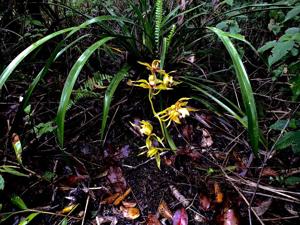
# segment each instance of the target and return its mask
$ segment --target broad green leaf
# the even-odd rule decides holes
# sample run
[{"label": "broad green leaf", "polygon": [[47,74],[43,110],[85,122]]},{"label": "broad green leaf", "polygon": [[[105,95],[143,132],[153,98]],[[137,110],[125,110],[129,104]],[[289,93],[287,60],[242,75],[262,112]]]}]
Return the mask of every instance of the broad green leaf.
[{"label": "broad green leaf", "polygon": [[288,54],[289,51],[294,47],[295,43],[294,41],[286,41],[282,42],[277,42],[273,49],[272,50],[272,55],[269,56],[268,61],[269,66],[271,66],[275,63],[279,61]]},{"label": "broad green leaf", "polygon": [[231,7],[233,4],[233,0],[225,0],[226,4],[230,5]]},{"label": "broad green leaf", "polygon": [[284,22],[288,21],[288,20],[292,19],[298,15],[300,14],[300,5],[296,6],[291,10],[288,12],[285,18]]},{"label": "broad green leaf", "polygon": [[300,94],[300,74],[297,75],[297,76],[292,79],[291,79],[290,83],[290,87],[292,91],[293,95],[292,99],[295,101],[299,98]]},{"label": "broad green leaf", "polygon": [[265,51],[270,49],[274,47],[276,44],[277,43],[276,40],[272,40],[274,41],[270,41],[264,44],[263,46],[258,49],[258,52],[261,53],[265,52]]},{"label": "broad green leaf", "polygon": [[86,63],[90,57],[99,47],[103,45],[107,42],[113,39],[113,37],[105,37],[96,42],[83,52],[76,62],[73,66],[65,82],[63,90],[61,95],[60,102],[57,114],[56,121],[58,127],[57,128],[57,132],[58,140],[61,146],[63,146],[64,142],[64,126],[65,116],[70,99],[71,94],[76,81],[83,67]]},{"label": "broad green leaf", "polygon": [[64,218],[61,222],[60,224],[63,225],[67,225],[68,221],[67,218]]},{"label": "broad green leaf", "polygon": [[279,120],[275,122],[275,123],[270,126],[270,129],[282,131],[280,130],[284,129],[286,127],[294,129],[298,127],[299,125],[300,127],[300,122],[299,120],[291,119],[290,121],[286,120]]},{"label": "broad green leaf", "polygon": [[24,210],[28,209],[28,208],[24,202],[21,198],[20,196],[15,195],[11,197],[11,203],[18,207],[19,209]]},{"label": "broad green leaf", "polygon": [[251,145],[253,149],[254,154],[258,155],[258,145],[260,138],[260,134],[258,124],[258,119],[257,114],[256,105],[252,89],[247,73],[240,57],[236,49],[228,37],[226,33],[216,28],[211,27],[207,29],[209,29],[218,35],[218,36],[225,46],[232,60],[235,71],[240,87],[243,101],[246,112],[247,118],[247,124],[250,140]]},{"label": "broad green leaf", "polygon": [[18,225],[26,225],[30,223],[38,214],[39,216],[39,213],[31,213],[30,215],[25,218],[21,221],[20,222]]},{"label": "broad green leaf", "polygon": [[292,176],[287,178],[286,177],[285,181],[284,181],[286,185],[290,185],[291,186],[300,184],[300,177]]},{"label": "broad green leaf", "polygon": [[5,183],[4,179],[0,173],[0,191],[3,190],[4,190]]},{"label": "broad green leaf", "polygon": [[281,150],[285,149],[289,147],[292,147],[293,152],[297,154],[300,153],[300,131],[292,131],[285,133],[278,141],[275,146],[276,151],[277,150]]},{"label": "broad green leaf", "polygon": [[110,83],[105,93],[104,101],[103,106],[102,120],[100,134],[101,132],[101,140],[103,140],[105,132],[106,125],[108,117],[110,106],[112,99],[117,88],[119,84],[124,78],[126,76],[129,69],[129,67],[128,66],[124,66],[114,77]]}]

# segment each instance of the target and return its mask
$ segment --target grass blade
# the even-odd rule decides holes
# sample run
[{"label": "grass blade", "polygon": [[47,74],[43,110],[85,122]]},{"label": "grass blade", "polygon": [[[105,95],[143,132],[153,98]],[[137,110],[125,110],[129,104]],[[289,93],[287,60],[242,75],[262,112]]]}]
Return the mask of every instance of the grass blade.
[{"label": "grass blade", "polygon": [[102,121],[100,133],[101,133],[101,140],[103,140],[105,132],[106,125],[108,117],[110,106],[112,99],[117,88],[119,84],[124,78],[126,76],[129,69],[129,66],[124,66],[114,77],[112,81],[110,83],[107,89],[105,94],[103,106]]},{"label": "grass blade", "polygon": [[259,131],[257,114],[255,101],[251,85],[247,73],[240,57],[236,49],[226,33],[216,28],[209,27],[209,29],[214,32],[218,36],[225,46],[232,60],[235,71],[240,87],[243,101],[246,112],[248,129],[250,140],[251,145],[253,149],[253,152],[257,155],[258,151],[259,135],[260,137]]},{"label": "grass blade", "polygon": [[63,146],[64,140],[64,124],[65,116],[69,102],[72,91],[76,81],[83,67],[86,63],[87,61],[94,52],[96,50],[102,45],[109,41],[113,39],[113,37],[105,37],[96,42],[83,52],[83,54],[81,55],[73,66],[70,72],[64,85],[64,87],[61,95],[60,102],[57,114],[56,121],[58,127],[57,128],[57,132],[58,140],[61,146]]}]

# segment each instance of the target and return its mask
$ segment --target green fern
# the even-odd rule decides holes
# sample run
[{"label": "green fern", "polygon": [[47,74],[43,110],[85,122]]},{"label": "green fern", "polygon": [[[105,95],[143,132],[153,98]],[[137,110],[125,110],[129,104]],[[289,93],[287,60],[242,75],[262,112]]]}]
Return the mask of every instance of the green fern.
[{"label": "green fern", "polygon": [[176,26],[177,25],[173,24],[171,29],[167,37],[167,44],[166,42],[167,46],[167,50],[168,49],[174,35],[175,34]]},{"label": "green fern", "polygon": [[96,92],[97,89],[105,89],[106,87],[104,83],[104,81],[107,81],[108,83],[112,80],[113,76],[107,74],[95,73],[93,77],[90,78],[83,83],[79,89],[73,91],[74,95],[74,96],[73,100],[70,100],[70,102],[67,108],[68,110],[79,101],[83,99],[90,98],[98,98],[102,95],[101,94]]},{"label": "green fern", "polygon": [[159,49],[160,35],[160,30],[162,21],[163,9],[163,0],[157,0],[155,4],[155,33],[154,31],[155,37],[155,42],[157,50]]}]

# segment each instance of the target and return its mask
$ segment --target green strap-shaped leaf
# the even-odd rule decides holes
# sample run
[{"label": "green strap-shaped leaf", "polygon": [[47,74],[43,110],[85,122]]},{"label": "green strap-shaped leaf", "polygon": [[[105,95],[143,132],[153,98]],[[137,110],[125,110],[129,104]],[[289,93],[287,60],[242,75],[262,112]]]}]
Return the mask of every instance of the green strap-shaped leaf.
[{"label": "green strap-shaped leaf", "polygon": [[218,36],[225,46],[232,60],[238,80],[240,87],[243,101],[246,112],[248,129],[250,140],[253,150],[253,152],[257,155],[258,151],[259,135],[260,137],[259,131],[257,114],[255,101],[251,85],[247,73],[240,57],[236,49],[226,33],[216,28],[210,27],[207,28],[214,32]]},{"label": "green strap-shaped leaf", "polygon": [[129,66],[126,65],[116,74],[110,83],[107,89],[105,94],[103,106],[102,121],[100,133],[101,133],[101,140],[103,140],[105,132],[106,125],[108,117],[110,106],[112,99],[117,88],[119,84],[124,78],[126,76],[129,69]]},{"label": "green strap-shaped leaf", "polygon": [[64,126],[65,116],[67,108],[73,88],[78,77],[83,67],[92,54],[101,46],[107,42],[113,39],[113,37],[105,37],[96,42],[83,52],[83,54],[81,55],[73,66],[70,72],[64,85],[64,87],[61,95],[60,102],[57,114],[56,121],[58,127],[57,128],[57,132],[58,140],[61,146],[63,146],[64,140]]},{"label": "green strap-shaped leaf", "polygon": [[31,214],[22,220],[20,222],[18,225],[26,225],[30,223],[38,214],[39,216],[39,213],[31,213]]}]

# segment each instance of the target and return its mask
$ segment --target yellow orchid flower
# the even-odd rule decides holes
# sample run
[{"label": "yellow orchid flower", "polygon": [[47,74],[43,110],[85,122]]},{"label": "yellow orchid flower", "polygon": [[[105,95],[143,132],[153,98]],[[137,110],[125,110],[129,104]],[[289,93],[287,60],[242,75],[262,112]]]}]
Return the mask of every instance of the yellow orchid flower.
[{"label": "yellow orchid flower", "polygon": [[167,125],[167,128],[171,123],[172,121],[178,124],[181,124],[180,119],[190,115],[190,112],[194,111],[198,111],[195,109],[190,107],[186,107],[190,98],[180,98],[175,104],[156,114],[155,116],[165,122],[169,121]]},{"label": "yellow orchid flower", "polygon": [[149,70],[150,70],[152,75],[156,73],[160,73],[164,71],[165,70],[161,70],[159,67],[160,63],[160,60],[153,60],[151,64],[139,61],[137,62],[142,65],[143,65]]},{"label": "yellow orchid flower", "polygon": [[137,125],[131,122],[129,123],[135,128],[137,128],[142,135],[150,136],[152,135],[153,127],[150,122],[143,120],[139,122],[139,125]]}]

